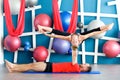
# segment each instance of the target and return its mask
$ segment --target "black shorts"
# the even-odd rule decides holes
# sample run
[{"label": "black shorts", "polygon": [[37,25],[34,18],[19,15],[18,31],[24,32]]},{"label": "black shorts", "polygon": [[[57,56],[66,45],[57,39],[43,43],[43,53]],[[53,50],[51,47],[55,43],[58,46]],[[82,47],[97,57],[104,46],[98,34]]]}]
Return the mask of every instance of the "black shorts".
[{"label": "black shorts", "polygon": [[47,64],[46,68],[44,72],[52,72],[52,63],[50,62],[44,62]]}]

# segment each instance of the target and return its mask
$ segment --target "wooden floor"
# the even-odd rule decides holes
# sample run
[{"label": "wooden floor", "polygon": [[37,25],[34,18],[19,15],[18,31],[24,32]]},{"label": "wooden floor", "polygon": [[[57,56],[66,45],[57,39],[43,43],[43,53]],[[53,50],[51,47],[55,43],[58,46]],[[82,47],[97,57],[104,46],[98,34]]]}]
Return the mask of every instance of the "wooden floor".
[{"label": "wooden floor", "polygon": [[31,74],[15,73],[8,73],[8,72],[4,65],[0,65],[0,80],[120,80],[120,65],[92,65],[93,71],[99,71],[102,73],[100,74]]}]

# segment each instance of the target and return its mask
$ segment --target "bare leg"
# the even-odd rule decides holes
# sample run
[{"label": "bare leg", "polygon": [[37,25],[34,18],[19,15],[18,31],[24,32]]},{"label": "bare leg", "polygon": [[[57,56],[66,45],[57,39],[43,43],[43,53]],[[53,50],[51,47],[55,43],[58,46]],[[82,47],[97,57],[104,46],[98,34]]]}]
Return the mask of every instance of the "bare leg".
[{"label": "bare leg", "polygon": [[81,35],[81,37],[79,38],[83,37],[83,40],[88,38],[89,37],[102,33],[108,30],[111,30],[114,24],[114,23],[111,24],[103,26],[100,27],[100,31],[97,31],[89,33],[85,35]]},{"label": "bare leg", "polygon": [[38,28],[41,33],[46,32],[52,32],[52,28],[43,26],[38,25]]},{"label": "bare leg", "polygon": [[100,27],[101,31],[104,30],[111,30],[114,24],[114,23],[111,24],[103,26]]},{"label": "bare leg", "polygon": [[45,70],[46,66],[46,63],[42,62],[39,62],[27,64],[14,64],[6,60],[5,59],[6,65],[6,66],[9,72],[22,72],[30,70],[37,71],[41,71],[41,72]]}]

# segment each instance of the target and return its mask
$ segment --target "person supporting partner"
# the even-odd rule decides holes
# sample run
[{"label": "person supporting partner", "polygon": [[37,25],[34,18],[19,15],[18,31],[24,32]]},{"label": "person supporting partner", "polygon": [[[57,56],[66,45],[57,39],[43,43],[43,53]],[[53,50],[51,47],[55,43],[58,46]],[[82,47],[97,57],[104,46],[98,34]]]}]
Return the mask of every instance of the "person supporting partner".
[{"label": "person supporting partner", "polygon": [[75,73],[84,72],[90,72],[92,68],[91,68],[90,64],[77,64],[77,63],[73,65],[72,66],[72,62],[63,62],[57,63],[43,62],[37,62],[25,64],[14,64],[6,60],[5,59],[6,66],[9,72],[23,72],[31,70],[33,71],[40,72],[55,72],[53,73],[58,72],[77,72]]},{"label": "person supporting partner", "polygon": [[[111,23],[111,24],[99,27],[86,32],[80,33],[79,34],[75,33],[69,34],[71,33],[64,32],[57,30],[54,29],[49,27],[46,27],[38,25],[38,29],[40,33],[42,33],[47,36],[54,38],[58,38],[69,41],[71,43],[72,47],[72,61],[73,65],[78,62],[76,60],[77,54],[77,50],[80,44],[86,39],[90,37],[104,32],[108,30],[111,30],[114,24],[115,23]],[[51,34],[52,32],[54,34]],[[49,32],[50,34],[48,34]]]}]

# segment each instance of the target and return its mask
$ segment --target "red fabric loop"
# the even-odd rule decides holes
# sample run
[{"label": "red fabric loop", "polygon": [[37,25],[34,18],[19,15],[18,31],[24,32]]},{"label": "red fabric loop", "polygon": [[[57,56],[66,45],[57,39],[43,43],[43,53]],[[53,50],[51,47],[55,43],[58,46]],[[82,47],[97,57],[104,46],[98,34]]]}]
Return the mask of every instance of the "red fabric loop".
[{"label": "red fabric loop", "polygon": [[53,1],[53,13],[54,17],[53,15],[55,29],[62,31],[63,31],[62,23],[60,17],[58,5],[57,0],[53,0],[52,3]]},{"label": "red fabric loop", "polygon": [[25,0],[21,0],[21,5],[19,14],[18,19],[18,24],[15,30],[12,20],[10,9],[8,0],[4,0],[4,8],[5,14],[6,24],[8,32],[9,35],[14,36],[18,36],[22,34],[24,30],[24,22],[25,8]]},{"label": "red fabric loop", "polygon": [[[53,13],[54,19],[53,17],[54,21],[54,25],[55,29],[62,31],[63,31],[62,23],[60,17],[60,13],[59,12],[57,0],[52,0],[53,6]],[[74,33],[76,29],[77,19],[78,5],[78,0],[74,0],[73,9],[72,10],[72,14],[69,27],[67,31],[67,32],[72,33]]]}]

